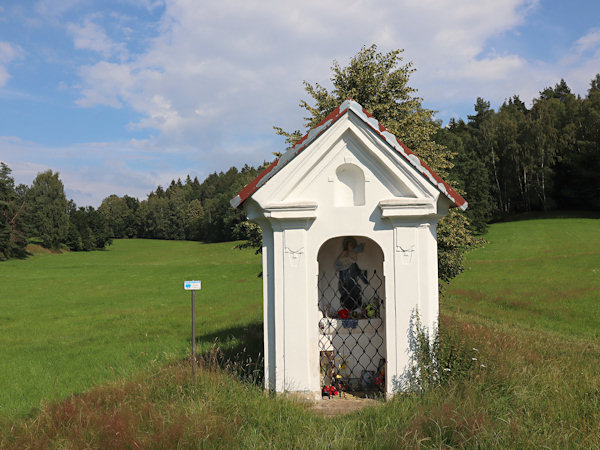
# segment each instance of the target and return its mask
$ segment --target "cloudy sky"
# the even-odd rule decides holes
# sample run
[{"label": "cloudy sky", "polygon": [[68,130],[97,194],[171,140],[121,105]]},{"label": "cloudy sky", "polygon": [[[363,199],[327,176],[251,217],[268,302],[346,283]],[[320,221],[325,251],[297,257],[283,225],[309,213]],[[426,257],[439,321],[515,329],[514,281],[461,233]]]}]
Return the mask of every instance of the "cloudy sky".
[{"label": "cloudy sky", "polygon": [[564,78],[573,91],[585,96],[591,79],[600,71],[600,2],[596,0],[451,0],[332,0],[328,1],[236,0],[9,0],[0,2],[0,160],[8,164],[17,183],[30,184],[37,173],[49,169],[59,171],[68,195],[79,205],[97,205],[110,193],[143,197],[158,185],[188,174],[202,179],[211,172],[271,159],[272,152],[286,148],[283,140],[272,132],[273,124],[290,130],[303,127],[303,115],[297,104],[303,97],[302,80],[329,85],[330,67],[335,59],[343,66],[364,45],[377,44],[381,51],[404,48],[404,62],[413,62],[416,70],[410,81],[429,108],[439,111],[437,117],[445,122],[451,117],[467,118],[478,95],[497,106],[515,93],[528,103],[542,89]]}]

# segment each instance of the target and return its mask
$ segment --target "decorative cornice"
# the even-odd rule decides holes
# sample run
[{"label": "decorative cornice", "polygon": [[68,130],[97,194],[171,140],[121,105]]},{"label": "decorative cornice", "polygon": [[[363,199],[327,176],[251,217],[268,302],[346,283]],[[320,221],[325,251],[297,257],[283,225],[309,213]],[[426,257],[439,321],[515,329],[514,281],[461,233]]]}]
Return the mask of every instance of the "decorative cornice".
[{"label": "decorative cornice", "polygon": [[416,216],[433,215],[437,213],[435,204],[429,198],[396,198],[392,199],[381,200],[378,205],[381,210],[383,218]]},{"label": "decorative cornice", "polygon": [[313,219],[317,217],[316,211],[318,207],[318,203],[307,201],[297,201],[295,202],[271,203],[264,206],[265,217],[275,219]]}]

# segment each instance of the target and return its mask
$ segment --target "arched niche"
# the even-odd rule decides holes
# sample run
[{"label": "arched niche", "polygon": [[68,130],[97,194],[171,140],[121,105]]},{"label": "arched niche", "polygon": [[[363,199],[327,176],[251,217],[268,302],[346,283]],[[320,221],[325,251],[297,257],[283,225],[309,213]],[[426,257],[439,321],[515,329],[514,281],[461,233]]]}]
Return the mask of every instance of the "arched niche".
[{"label": "arched niche", "polygon": [[320,248],[318,254],[319,276],[318,282],[319,332],[318,348],[320,361],[321,385],[344,383],[349,391],[375,391],[384,389],[384,379],[381,375],[385,372],[386,349],[385,332],[385,296],[383,270],[383,251],[377,243],[369,238],[358,236],[340,236],[328,240]]},{"label": "arched niche", "polygon": [[365,204],[365,178],[363,170],[354,164],[346,163],[339,166],[336,170],[336,174],[337,180],[335,192],[335,206],[343,207],[354,206],[361,206]]}]

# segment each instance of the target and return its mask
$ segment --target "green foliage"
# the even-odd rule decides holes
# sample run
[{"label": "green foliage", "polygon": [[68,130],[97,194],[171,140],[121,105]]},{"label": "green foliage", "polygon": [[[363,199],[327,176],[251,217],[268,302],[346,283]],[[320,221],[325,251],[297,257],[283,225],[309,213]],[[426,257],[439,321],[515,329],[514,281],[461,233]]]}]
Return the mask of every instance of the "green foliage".
[{"label": "green foliage", "polygon": [[23,185],[15,187],[8,168],[3,162],[0,171],[0,259],[24,255],[28,237],[32,241],[54,250],[66,247],[73,251],[86,251],[106,248],[113,238],[128,238],[139,237],[153,239],[184,240],[199,240],[211,242],[230,241],[237,238],[245,239],[252,234],[244,234],[245,227],[235,227],[245,220],[243,212],[230,207],[229,200],[248,183],[257,176],[262,167],[256,168],[246,165],[240,170],[233,167],[226,172],[212,173],[201,184],[196,177],[192,180],[188,175],[184,183],[173,180],[166,190],[159,186],[142,201],[126,195],[122,197],[111,195],[104,199],[97,211],[92,207],[77,207],[73,201],[67,201],[59,174],[48,171],[38,174],[31,187]]},{"label": "green foliage", "polygon": [[469,206],[464,215],[469,222],[468,226],[476,232],[481,234],[485,232],[492,210],[492,199],[490,193],[490,181],[487,170],[483,161],[479,159],[471,142],[472,138],[465,123],[461,120],[457,122],[452,120],[447,128],[440,128],[434,137],[435,141],[451,150],[455,155],[453,160],[454,165],[448,177],[459,191],[468,198]]},{"label": "green foliage", "polygon": [[173,180],[166,190],[160,186],[148,195],[147,199],[140,201],[129,196],[120,197],[112,195],[103,200],[99,210],[108,222],[111,236],[115,238],[136,237],[177,240],[185,239],[212,242],[230,241],[247,237],[234,229],[245,220],[243,212],[232,208],[229,202],[244,186],[257,176],[262,168],[256,168],[246,165],[240,170],[234,167],[225,172],[210,174],[201,184],[196,177],[192,180],[188,175],[185,182]]},{"label": "green foliage", "polygon": [[73,201],[69,201],[69,230],[66,243],[69,248],[74,251],[88,251],[92,250],[103,249],[112,243],[107,222],[105,218],[100,211],[96,211],[93,207],[82,208],[84,207],[77,208]]},{"label": "green foliage", "polygon": [[21,221],[19,217],[25,202],[19,202],[14,185],[14,180],[11,175],[11,169],[4,163],[0,161],[0,260],[17,256],[18,257],[24,256],[26,252],[26,239],[21,229]]},{"label": "green foliage", "polygon": [[59,173],[48,170],[37,175],[26,195],[26,218],[29,234],[40,239],[44,247],[56,250],[65,242],[69,229],[69,218],[67,212],[68,203],[64,191],[63,183],[59,178]]},{"label": "green foliage", "polygon": [[103,200],[101,204],[98,208],[98,212],[104,217],[107,222],[110,236],[116,238],[132,238],[137,236],[139,225],[139,219],[137,213],[139,206],[139,200],[128,196],[119,197],[113,194]]},{"label": "green foliage", "polygon": [[[356,100],[443,178],[448,178],[454,156],[453,152],[433,139],[434,135],[439,131],[439,124],[434,121],[434,111],[422,107],[422,99],[415,95],[416,90],[409,86],[409,77],[415,71],[411,63],[402,64],[401,50],[394,50],[387,53],[378,53],[376,44],[369,47],[363,47],[350,61],[347,67],[341,67],[337,61],[333,63],[331,80],[333,87],[331,92],[321,85],[304,82],[305,90],[314,102],[314,107],[303,99],[299,105],[310,113],[305,119],[305,126],[313,127],[344,101],[349,98]],[[444,237],[440,247],[439,268],[439,275],[442,280],[449,280],[461,271],[464,252],[473,246],[474,241],[466,219],[455,211],[450,218],[440,221],[438,234]],[[300,135],[299,131],[288,133],[276,127],[277,133],[285,136],[292,144]]]},{"label": "green foliage", "polygon": [[57,174],[50,171],[39,173],[31,187],[20,185],[15,188],[10,169],[2,162],[0,168],[0,259],[7,259],[11,257],[22,257],[27,255],[28,238],[33,242],[40,243],[47,248],[55,250],[65,246],[74,251],[100,249],[110,244],[108,228],[105,219],[91,207],[77,209],[73,201],[67,202],[62,183]]},{"label": "green foliage", "polygon": [[437,135],[435,140],[446,145],[457,153],[452,171],[452,177],[466,192],[470,205],[467,215],[476,231],[483,231],[487,222],[517,213],[558,209],[600,209],[600,177],[596,176],[600,168],[600,75],[596,75],[585,98],[573,95],[564,80],[543,90],[529,110],[517,95],[505,101],[496,113],[488,102],[479,97],[474,108],[476,114],[468,116],[468,123],[452,120],[447,130]]},{"label": "green foliage", "polygon": [[236,248],[242,249],[249,248],[255,249],[255,253],[257,254],[261,253],[262,247],[262,233],[260,227],[256,224],[245,220],[234,227],[234,237],[238,240],[244,240],[241,244],[236,245]]},{"label": "green foliage", "polygon": [[448,282],[464,270],[464,256],[465,252],[475,247],[483,245],[484,240],[473,236],[469,229],[469,223],[465,215],[453,208],[448,215],[440,220],[437,230],[438,260],[438,276],[441,281]]},{"label": "green foliage", "polygon": [[563,156],[555,169],[555,197],[559,208],[580,208],[600,210],[600,168],[600,73],[591,82],[586,98],[576,100],[577,108],[570,126],[571,130],[568,146],[571,150]]},{"label": "green foliage", "polygon": [[[394,50],[387,53],[378,53],[376,44],[361,49],[350,61],[347,67],[342,67],[337,61],[333,62],[331,81],[333,88],[330,92],[324,87],[317,83],[313,85],[305,81],[305,91],[316,105],[312,106],[306,101],[301,99],[300,106],[309,113],[304,122],[307,129],[315,126],[346,99],[351,98],[358,102],[383,124],[389,131],[395,135],[420,157],[436,172],[444,178],[452,166],[451,160],[453,156],[447,149],[433,141],[432,137],[440,127],[434,119],[434,111],[422,107],[422,99],[415,95],[417,90],[409,86],[409,77],[415,70],[410,63],[402,64],[401,50]],[[290,139],[300,137],[299,131],[292,133],[282,133]]]}]

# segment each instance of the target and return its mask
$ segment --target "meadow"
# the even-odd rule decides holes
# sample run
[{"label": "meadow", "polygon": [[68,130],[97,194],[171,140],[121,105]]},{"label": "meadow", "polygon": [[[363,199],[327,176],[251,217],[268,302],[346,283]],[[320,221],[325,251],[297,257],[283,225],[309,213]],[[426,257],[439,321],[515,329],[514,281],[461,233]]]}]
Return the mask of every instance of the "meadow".
[{"label": "meadow", "polygon": [[535,220],[526,220],[494,224],[485,237],[488,243],[485,248],[472,252],[467,259],[467,270],[454,280],[447,291],[443,308],[443,313],[460,312],[463,318],[516,325],[523,328],[561,334],[567,337],[587,338],[593,340],[600,338],[600,220],[585,218],[550,218]]},{"label": "meadow", "polygon": [[[246,344],[260,347],[261,287],[259,258],[250,252],[232,251],[232,244],[204,245],[190,242],[118,241],[107,252],[39,256],[0,267],[1,298],[2,380],[0,398],[9,405],[0,424],[0,447],[109,447],[243,447],[372,448],[409,447],[596,448],[600,446],[600,343],[597,336],[600,325],[600,219],[567,218],[528,220],[493,224],[485,237],[488,244],[469,253],[465,272],[445,287],[441,300],[440,328],[457,358],[466,358],[465,370],[429,391],[399,395],[394,400],[350,414],[331,418],[317,415],[306,405],[290,399],[266,395],[248,376],[245,363],[238,358],[225,365],[208,347],[217,336],[225,347],[240,349]],[[195,382],[184,357],[189,347],[189,297],[182,292],[182,279],[200,277],[204,281],[199,303],[199,341],[204,357]],[[37,383],[32,383],[27,373],[40,375]],[[14,392],[30,393],[15,399]],[[39,286],[32,296],[31,284]]]},{"label": "meadow", "polygon": [[260,256],[249,250],[234,250],[234,243],[206,244],[195,242],[144,240],[118,240],[106,251],[54,254],[42,252],[24,260],[8,260],[0,265],[0,416],[13,417],[22,415],[50,400],[63,398],[109,380],[130,376],[148,367],[183,358],[191,347],[190,293],[183,289],[184,280],[202,278],[203,288],[196,296],[196,324],[199,352],[206,350],[218,338],[223,346],[231,345],[246,325],[262,320],[261,308],[262,280],[256,276],[261,270]]}]

